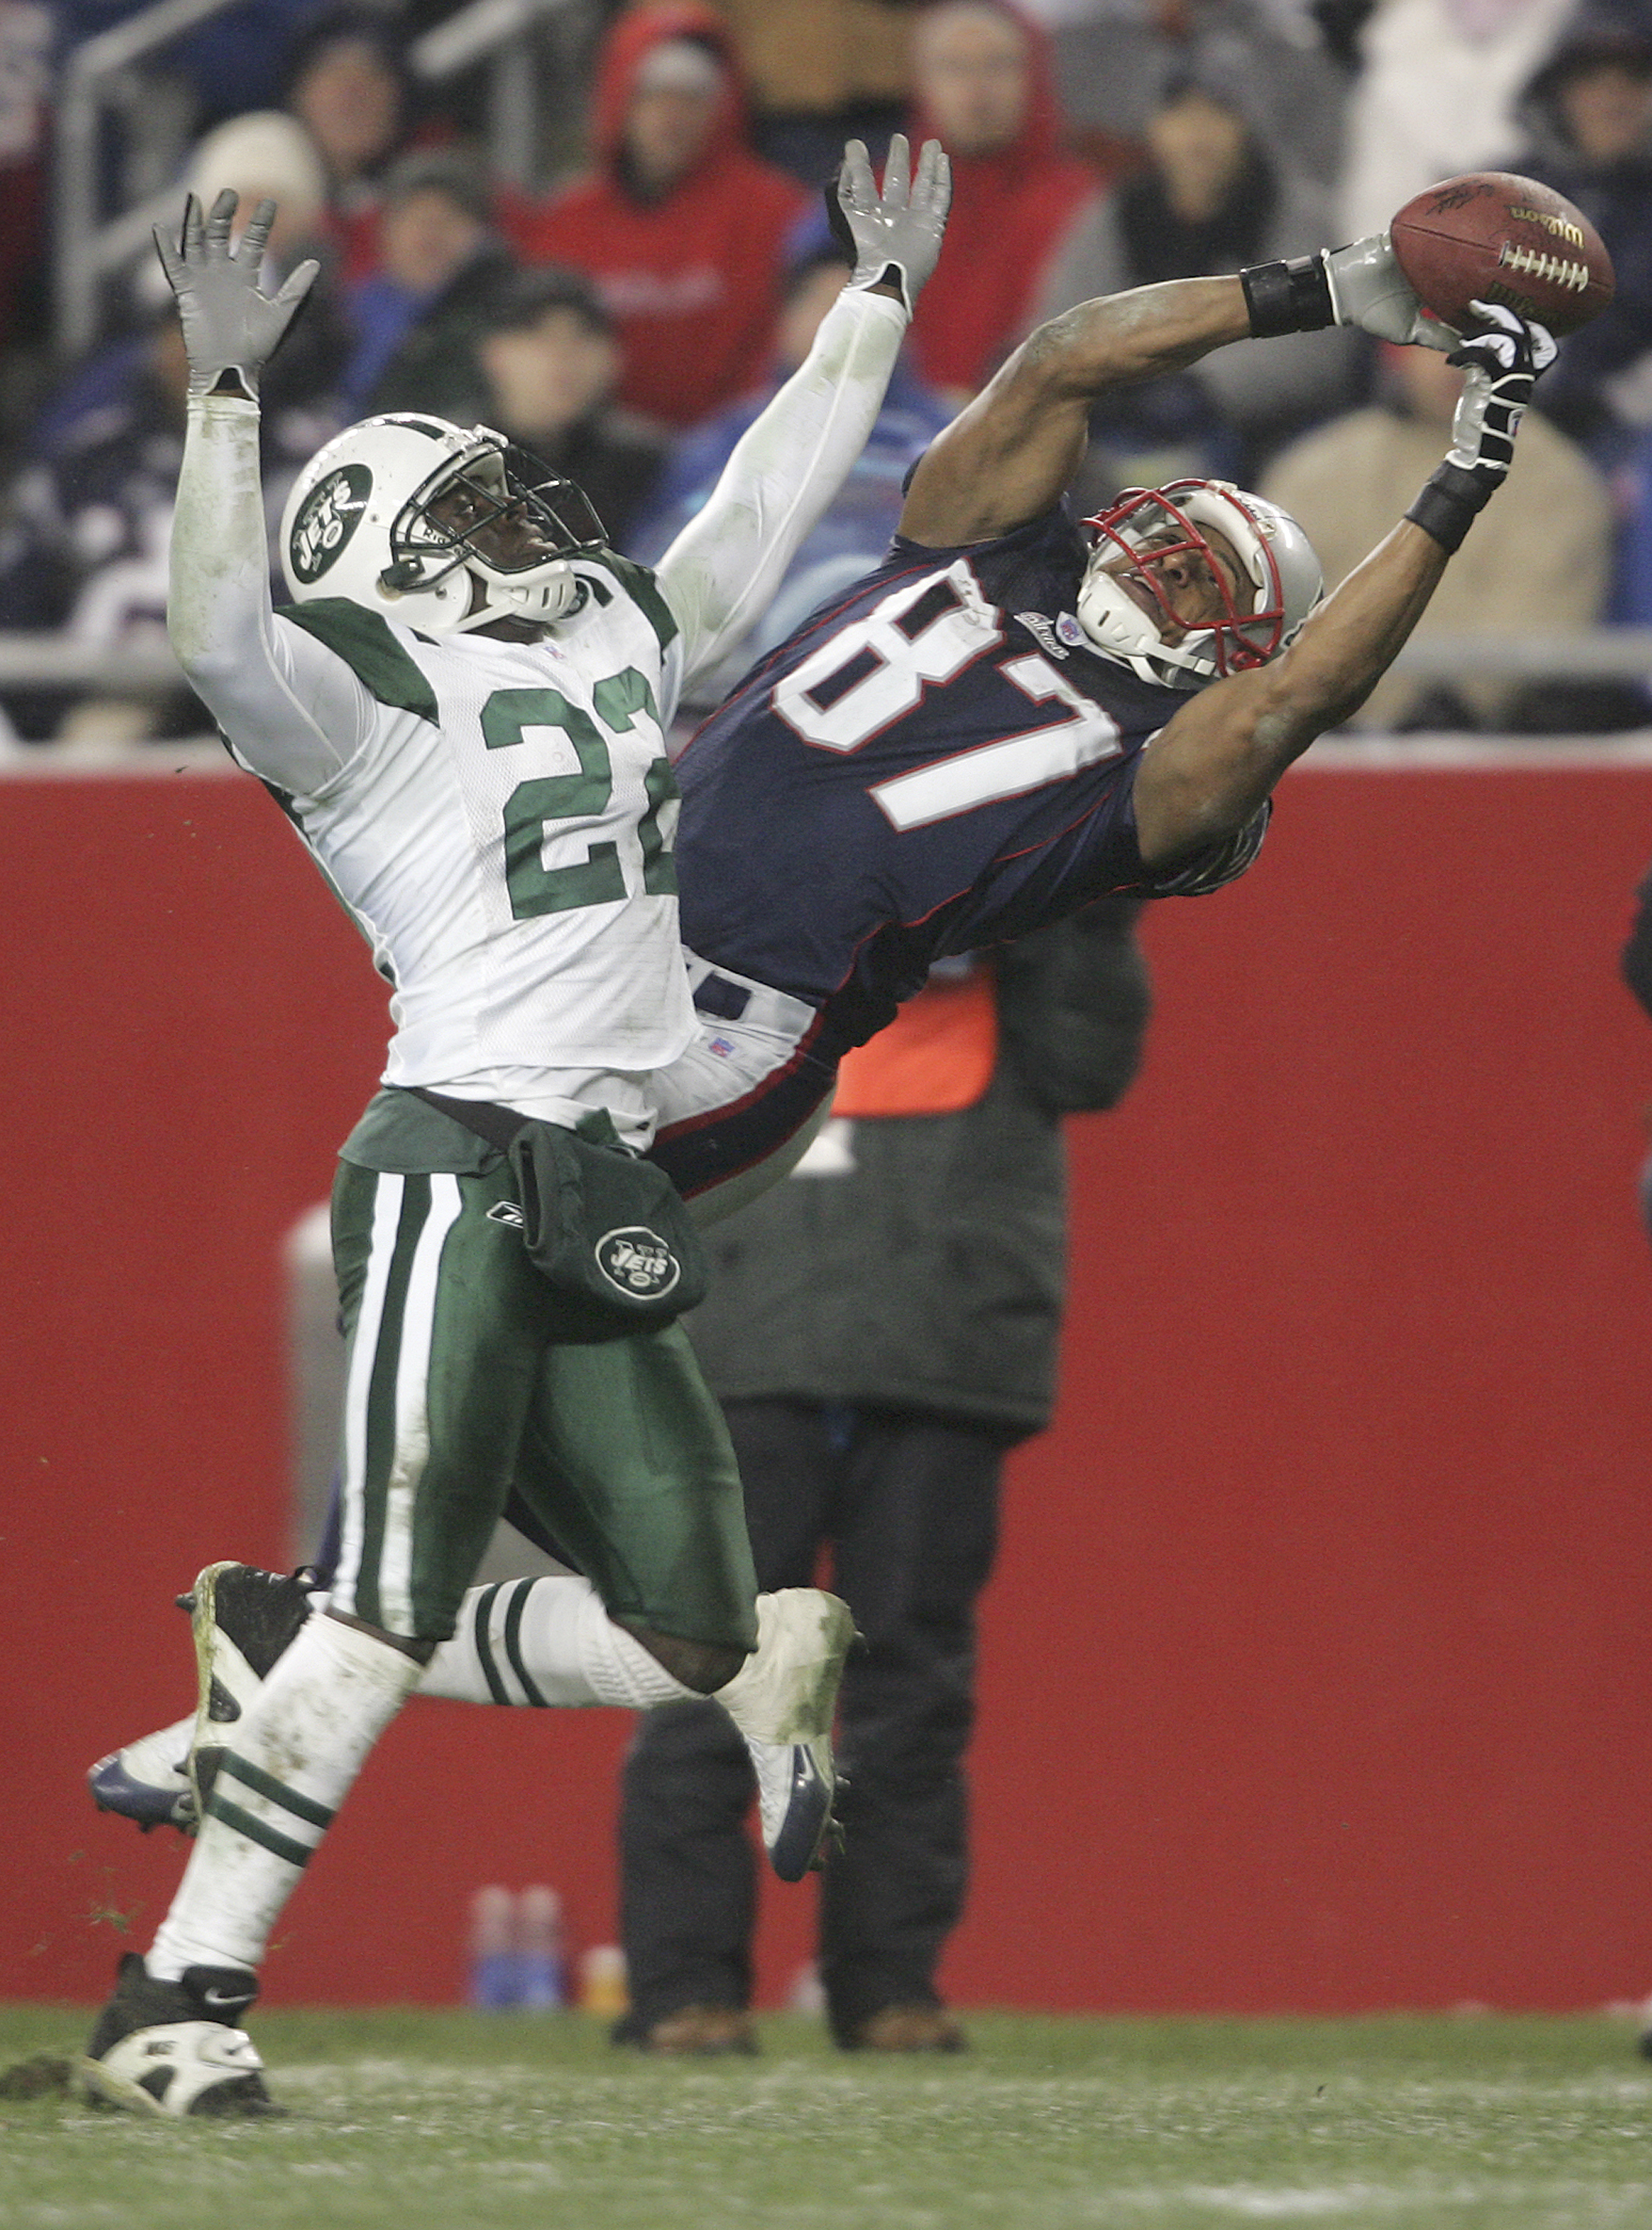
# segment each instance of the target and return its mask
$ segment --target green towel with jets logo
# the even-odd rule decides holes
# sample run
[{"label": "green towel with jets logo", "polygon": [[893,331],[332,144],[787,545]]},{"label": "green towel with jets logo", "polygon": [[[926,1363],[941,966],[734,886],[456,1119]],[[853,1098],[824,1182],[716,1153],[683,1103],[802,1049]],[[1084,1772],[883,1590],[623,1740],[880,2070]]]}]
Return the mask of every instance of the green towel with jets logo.
[{"label": "green towel with jets logo", "polygon": [[604,1305],[638,1323],[665,1323],[699,1304],[707,1290],[707,1266],[697,1233],[669,1178],[658,1168],[617,1148],[591,1143],[575,1131],[543,1122],[527,1122],[513,1138],[507,1155],[520,1202],[524,1244],[537,1268],[559,1290]]}]

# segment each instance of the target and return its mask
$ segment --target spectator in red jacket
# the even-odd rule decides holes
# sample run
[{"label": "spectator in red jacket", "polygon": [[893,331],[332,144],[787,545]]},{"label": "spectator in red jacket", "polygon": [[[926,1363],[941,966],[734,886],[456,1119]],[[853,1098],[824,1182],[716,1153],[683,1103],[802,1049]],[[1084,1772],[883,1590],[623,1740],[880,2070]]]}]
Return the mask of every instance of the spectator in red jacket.
[{"label": "spectator in red jacket", "polygon": [[1050,78],[1048,35],[1009,0],[940,0],[922,13],[915,28],[913,57],[915,115],[907,128],[914,145],[939,138],[953,159],[954,197],[941,260],[914,316],[910,344],[924,381],[960,402],[982,387],[1030,323],[1045,265],[1098,185],[1088,164],[1062,150],[1063,119]]},{"label": "spectator in red jacket", "polygon": [[690,3],[642,7],[620,17],[609,35],[599,70],[593,118],[596,168],[536,212],[506,216],[505,222],[526,261],[557,261],[586,273],[616,325],[625,360],[617,400],[669,428],[688,427],[741,394],[765,368],[775,319],[787,227],[808,199],[800,186],[747,151],[744,92],[727,29],[710,7]]}]

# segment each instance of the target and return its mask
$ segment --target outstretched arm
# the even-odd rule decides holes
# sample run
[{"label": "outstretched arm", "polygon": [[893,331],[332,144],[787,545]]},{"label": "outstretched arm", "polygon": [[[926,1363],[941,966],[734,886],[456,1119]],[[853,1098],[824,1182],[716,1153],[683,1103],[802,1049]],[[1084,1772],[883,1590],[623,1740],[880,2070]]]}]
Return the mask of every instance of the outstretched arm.
[{"label": "outstretched arm", "polygon": [[1083,458],[1090,405],[1107,390],[1182,369],[1218,346],[1245,338],[1251,330],[1242,281],[1235,275],[1168,282],[1083,303],[1037,329],[928,450],[913,479],[899,524],[902,534],[929,546],[946,547],[1004,534],[1049,508],[1066,489]]},{"label": "outstretched arm", "polygon": [[311,637],[277,624],[273,615],[259,452],[258,377],[317,274],[314,263],[301,266],[273,299],[260,293],[257,275],[277,205],[260,202],[235,249],[231,238],[238,197],[226,190],[204,221],[195,197],[188,197],[179,240],[156,234],[156,245],[177,299],[190,367],[185,442],[170,540],[168,621],[170,637],[184,672],[242,762],[287,790],[307,794],[331,779],[363,739],[370,707],[349,667]]},{"label": "outstretched arm", "polygon": [[1295,645],[1274,663],[1212,685],[1184,706],[1144,753],[1134,790],[1138,838],[1144,864],[1160,869],[1242,828],[1260,809],[1287,768],[1321,734],[1351,716],[1398,654],[1443,573],[1450,552],[1410,518],[1403,519],[1304,626]]},{"label": "outstretched arm", "polygon": [[1039,515],[1063,495],[1083,458],[1090,407],[1105,392],[1184,369],[1212,351],[1238,340],[1352,324],[1390,339],[1446,348],[1456,345],[1456,336],[1424,312],[1397,267],[1385,234],[1289,264],[1257,266],[1237,274],[1167,282],[1083,303],[1037,329],[928,451],[913,480],[901,520],[901,532],[922,545],[947,547],[997,537]]},{"label": "outstretched arm", "polygon": [[1542,326],[1526,326],[1507,309],[1476,303],[1492,329],[1465,343],[1451,360],[1465,365],[1468,377],[1454,423],[1453,448],[1402,520],[1304,625],[1295,642],[1276,661],[1211,686],[1177,712],[1144,754],[1134,790],[1138,837],[1144,864],[1160,869],[1241,829],[1260,809],[1285,770],[1319,734],[1347,719],[1362,703],[1402,648],[1473,519],[1507,476],[1515,434],[1536,374],[1554,358],[1555,345]]},{"label": "outstretched arm", "polygon": [[681,628],[684,679],[706,668],[745,633],[769,603],[793,556],[836,495],[877,420],[917,293],[938,257],[950,195],[949,165],[937,142],[926,144],[909,187],[907,144],[897,135],[892,143],[880,197],[863,145],[851,142],[836,197],[856,261],[850,282],[821,325],[809,355],[742,438],[704,507],[663,556],[657,570],[659,585]]}]

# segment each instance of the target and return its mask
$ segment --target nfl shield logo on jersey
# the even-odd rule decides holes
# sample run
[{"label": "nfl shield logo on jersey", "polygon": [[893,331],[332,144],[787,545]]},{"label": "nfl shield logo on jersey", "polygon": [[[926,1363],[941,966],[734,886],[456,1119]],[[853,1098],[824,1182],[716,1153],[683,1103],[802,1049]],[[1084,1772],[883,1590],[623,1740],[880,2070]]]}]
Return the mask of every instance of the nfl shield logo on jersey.
[{"label": "nfl shield logo on jersey", "polygon": [[595,1256],[602,1276],[620,1293],[635,1299],[656,1299],[671,1292],[679,1281],[682,1267],[668,1243],[646,1226],[621,1227],[606,1234],[595,1243]]},{"label": "nfl shield logo on jersey", "polygon": [[363,515],[372,487],[372,473],[366,465],[351,463],[326,476],[305,501],[292,525],[289,555],[291,568],[297,583],[308,586],[335,562],[350,541]]}]

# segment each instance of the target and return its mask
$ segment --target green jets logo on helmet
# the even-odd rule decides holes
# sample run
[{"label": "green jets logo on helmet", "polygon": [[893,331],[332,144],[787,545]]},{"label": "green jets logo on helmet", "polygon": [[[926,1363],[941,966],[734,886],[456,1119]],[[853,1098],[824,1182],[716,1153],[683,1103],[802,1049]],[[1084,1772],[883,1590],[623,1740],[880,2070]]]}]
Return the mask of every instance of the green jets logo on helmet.
[{"label": "green jets logo on helmet", "polygon": [[351,538],[363,514],[374,480],[370,469],[362,463],[346,464],[319,482],[303,504],[292,526],[289,555],[294,579],[308,587],[333,564]]}]

